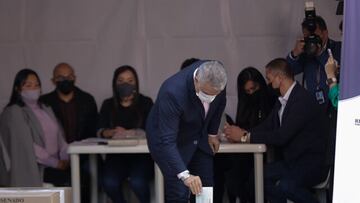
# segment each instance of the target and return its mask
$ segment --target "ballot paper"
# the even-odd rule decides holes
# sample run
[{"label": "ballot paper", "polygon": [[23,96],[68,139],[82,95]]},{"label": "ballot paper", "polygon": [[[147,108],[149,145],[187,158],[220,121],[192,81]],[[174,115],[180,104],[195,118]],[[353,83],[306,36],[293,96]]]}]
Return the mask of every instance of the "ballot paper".
[{"label": "ballot paper", "polygon": [[199,195],[196,195],[196,203],[213,203],[213,187],[204,187],[203,186],[202,191]]}]

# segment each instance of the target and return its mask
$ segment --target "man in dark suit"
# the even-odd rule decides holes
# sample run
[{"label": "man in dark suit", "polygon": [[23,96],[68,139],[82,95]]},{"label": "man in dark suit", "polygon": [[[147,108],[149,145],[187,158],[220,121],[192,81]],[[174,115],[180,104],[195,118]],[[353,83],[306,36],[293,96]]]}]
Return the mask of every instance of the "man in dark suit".
[{"label": "man in dark suit", "polygon": [[[79,141],[91,137],[96,137],[96,129],[98,116],[96,103],[94,97],[88,93],[82,90],[75,85],[76,79],[75,71],[71,65],[66,63],[59,63],[54,67],[52,81],[56,88],[55,90],[41,97],[41,101],[52,108],[57,118],[62,125],[67,143],[71,143],[75,141]],[[88,156],[82,155],[80,160],[81,162],[82,177],[81,177],[83,185],[82,186],[82,202],[89,202],[90,195],[90,187],[88,187],[89,174],[88,163]],[[44,179],[51,181],[59,179],[58,175],[47,168],[44,173]],[[70,170],[68,170],[69,176],[70,178]]]},{"label": "man in dark suit", "polygon": [[189,188],[193,194],[200,194],[202,186],[213,186],[213,154],[218,151],[219,143],[217,135],[220,122],[226,103],[226,97],[225,86],[227,81],[227,77],[222,64],[217,61],[197,61],[187,68],[179,72],[168,79],[162,84],[156,101],[148,117],[146,131],[149,149],[153,158],[160,168],[164,176],[165,184],[166,202],[179,202],[188,203]]},{"label": "man in dark suit", "polygon": [[309,190],[315,185],[324,180],[328,171],[325,163],[326,145],[327,141],[326,118],[313,96],[302,87],[294,81],[294,76],[288,64],[285,59],[279,58],[271,61],[266,67],[266,77],[273,87],[279,94],[279,100],[275,105],[272,111],[265,121],[255,128],[248,132],[237,127],[225,129],[225,133],[229,140],[240,142],[263,143],[274,146],[279,150],[280,157],[275,161],[265,166],[265,188],[266,198],[272,203],[286,203],[288,198],[297,203],[316,203],[317,201]]}]

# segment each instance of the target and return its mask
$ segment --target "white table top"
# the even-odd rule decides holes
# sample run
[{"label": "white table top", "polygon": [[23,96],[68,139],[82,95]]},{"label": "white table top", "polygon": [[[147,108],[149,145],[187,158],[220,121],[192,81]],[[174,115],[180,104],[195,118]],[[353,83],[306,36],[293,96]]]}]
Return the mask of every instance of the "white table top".
[{"label": "white table top", "polygon": [[[99,144],[95,141],[91,142],[75,142],[69,145],[68,152],[70,154],[99,154],[122,153],[149,153],[148,146],[147,148],[146,140],[140,140],[139,144],[134,146],[114,146]],[[239,144],[225,143],[221,143],[220,148],[218,153],[262,153],[266,152],[266,148],[265,144]],[[97,140],[100,141],[102,140]]]}]

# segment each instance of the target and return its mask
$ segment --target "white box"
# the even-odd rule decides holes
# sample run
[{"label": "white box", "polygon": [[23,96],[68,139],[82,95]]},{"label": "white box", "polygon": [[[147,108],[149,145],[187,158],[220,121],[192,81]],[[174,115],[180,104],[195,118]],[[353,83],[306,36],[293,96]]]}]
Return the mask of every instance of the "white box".
[{"label": "white box", "polygon": [[[31,200],[36,194],[37,195],[43,198],[47,194],[51,194],[56,193],[56,195],[51,195],[50,199],[47,199],[47,201],[52,203],[53,199],[52,201],[53,196],[58,199],[53,203],[72,203],[72,192],[71,187],[59,187],[43,188],[28,187],[24,188],[0,188],[0,199],[0,203],[7,203],[12,201],[2,201],[2,199],[1,198],[6,197],[6,198],[10,197],[9,194],[13,198],[18,198],[18,197],[22,198],[27,195],[28,195]],[[22,203],[28,203],[29,200],[26,201],[28,202],[23,202],[19,200],[17,201]],[[35,201],[34,203],[40,203],[40,200],[37,200],[38,202]],[[15,203],[17,203],[16,200]]]}]

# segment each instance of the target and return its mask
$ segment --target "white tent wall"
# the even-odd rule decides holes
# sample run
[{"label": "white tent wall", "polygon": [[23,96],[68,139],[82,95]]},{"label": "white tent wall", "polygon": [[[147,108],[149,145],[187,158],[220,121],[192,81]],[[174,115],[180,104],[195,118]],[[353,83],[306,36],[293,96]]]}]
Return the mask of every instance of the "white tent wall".
[{"label": "white tent wall", "polygon": [[[258,67],[263,73],[265,64],[275,57],[285,57],[294,44],[297,37],[302,35],[300,24],[304,16],[304,0],[143,0],[0,0],[0,79],[0,109],[8,102],[15,73],[19,70],[26,67],[37,71],[42,81],[43,92],[50,92],[54,87],[50,80],[53,68],[58,62],[67,62],[73,65],[76,71],[78,86],[94,95],[98,104],[111,95],[111,83],[113,72],[120,65],[129,64],[137,69],[140,79],[140,88],[141,92],[155,99],[161,83],[168,77],[179,70],[180,65],[184,59],[191,57],[206,59],[216,59],[223,62],[229,75],[229,81],[227,89],[228,101],[226,112],[234,117],[236,110],[236,79],[239,72],[247,66]],[[315,0],[317,14],[323,16],[327,22],[330,36],[335,39],[341,39],[338,27],[341,17],[335,15],[337,2],[333,0]]]}]

